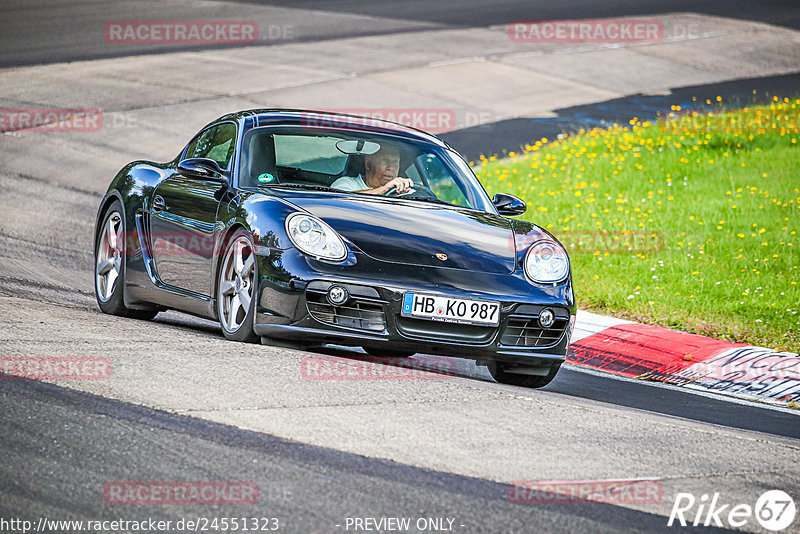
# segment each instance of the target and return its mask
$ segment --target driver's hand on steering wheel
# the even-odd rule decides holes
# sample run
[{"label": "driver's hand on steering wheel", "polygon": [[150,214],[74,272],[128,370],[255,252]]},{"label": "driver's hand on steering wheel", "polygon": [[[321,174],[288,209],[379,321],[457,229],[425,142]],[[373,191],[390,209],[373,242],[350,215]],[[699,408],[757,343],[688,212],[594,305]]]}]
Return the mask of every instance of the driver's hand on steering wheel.
[{"label": "driver's hand on steering wheel", "polygon": [[412,187],[414,183],[411,179],[407,178],[397,177],[386,183],[383,187],[384,189],[382,194],[386,194],[395,188],[395,194],[401,194],[409,191]]}]

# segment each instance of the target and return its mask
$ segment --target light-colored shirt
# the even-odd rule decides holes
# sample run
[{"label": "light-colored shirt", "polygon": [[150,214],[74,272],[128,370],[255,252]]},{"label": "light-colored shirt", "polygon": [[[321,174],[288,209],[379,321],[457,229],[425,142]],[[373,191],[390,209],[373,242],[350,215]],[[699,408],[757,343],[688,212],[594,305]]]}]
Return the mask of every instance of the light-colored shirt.
[{"label": "light-colored shirt", "polygon": [[360,174],[356,177],[350,177],[344,176],[336,180],[331,186],[333,188],[348,191],[362,191],[372,189],[365,183]]}]

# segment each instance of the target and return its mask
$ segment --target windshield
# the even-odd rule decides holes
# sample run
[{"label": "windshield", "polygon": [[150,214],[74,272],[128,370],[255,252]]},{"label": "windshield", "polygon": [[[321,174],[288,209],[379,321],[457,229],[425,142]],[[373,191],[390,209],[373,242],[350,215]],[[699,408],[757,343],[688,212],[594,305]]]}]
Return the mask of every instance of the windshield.
[{"label": "windshield", "polygon": [[[275,187],[294,187],[354,194],[379,194],[385,197],[451,205],[493,213],[494,209],[487,195],[467,164],[456,154],[435,145],[398,138],[390,135],[311,128],[262,127],[252,129],[245,134],[239,172],[239,185],[244,188]],[[393,187],[396,178],[402,178],[407,186],[402,188]]]}]

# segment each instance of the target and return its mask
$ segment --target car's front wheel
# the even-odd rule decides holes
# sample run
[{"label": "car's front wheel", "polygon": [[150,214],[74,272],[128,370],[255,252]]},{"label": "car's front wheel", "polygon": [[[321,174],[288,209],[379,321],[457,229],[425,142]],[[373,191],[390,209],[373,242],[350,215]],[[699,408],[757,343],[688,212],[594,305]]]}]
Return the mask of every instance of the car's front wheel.
[{"label": "car's front wheel", "polygon": [[95,251],[95,294],[98,305],[104,313],[132,318],[145,319],[152,319],[160,311],[156,309],[132,309],[125,306],[123,296],[125,278],[126,238],[124,212],[120,200],[115,200],[107,210],[100,225],[96,228]]},{"label": "car's front wheel", "polygon": [[554,365],[549,368],[519,366],[502,362],[494,362],[489,368],[490,373],[497,382],[512,385],[533,388],[540,388],[549,384],[555,377],[560,367],[560,364]]},{"label": "car's front wheel", "polygon": [[232,340],[246,342],[256,342],[260,338],[253,332],[257,279],[257,268],[254,244],[250,235],[244,229],[239,229],[231,237],[226,244],[218,273],[217,288],[217,314],[225,337]]}]

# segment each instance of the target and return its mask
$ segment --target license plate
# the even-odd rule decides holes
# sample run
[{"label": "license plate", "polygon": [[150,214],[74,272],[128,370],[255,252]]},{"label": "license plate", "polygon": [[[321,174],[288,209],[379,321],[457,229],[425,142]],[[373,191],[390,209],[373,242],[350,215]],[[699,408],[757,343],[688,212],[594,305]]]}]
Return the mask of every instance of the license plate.
[{"label": "license plate", "polygon": [[464,324],[476,324],[497,326],[499,322],[499,312],[500,304],[496,302],[450,298],[443,296],[414,293],[405,293],[403,299],[402,316]]}]

